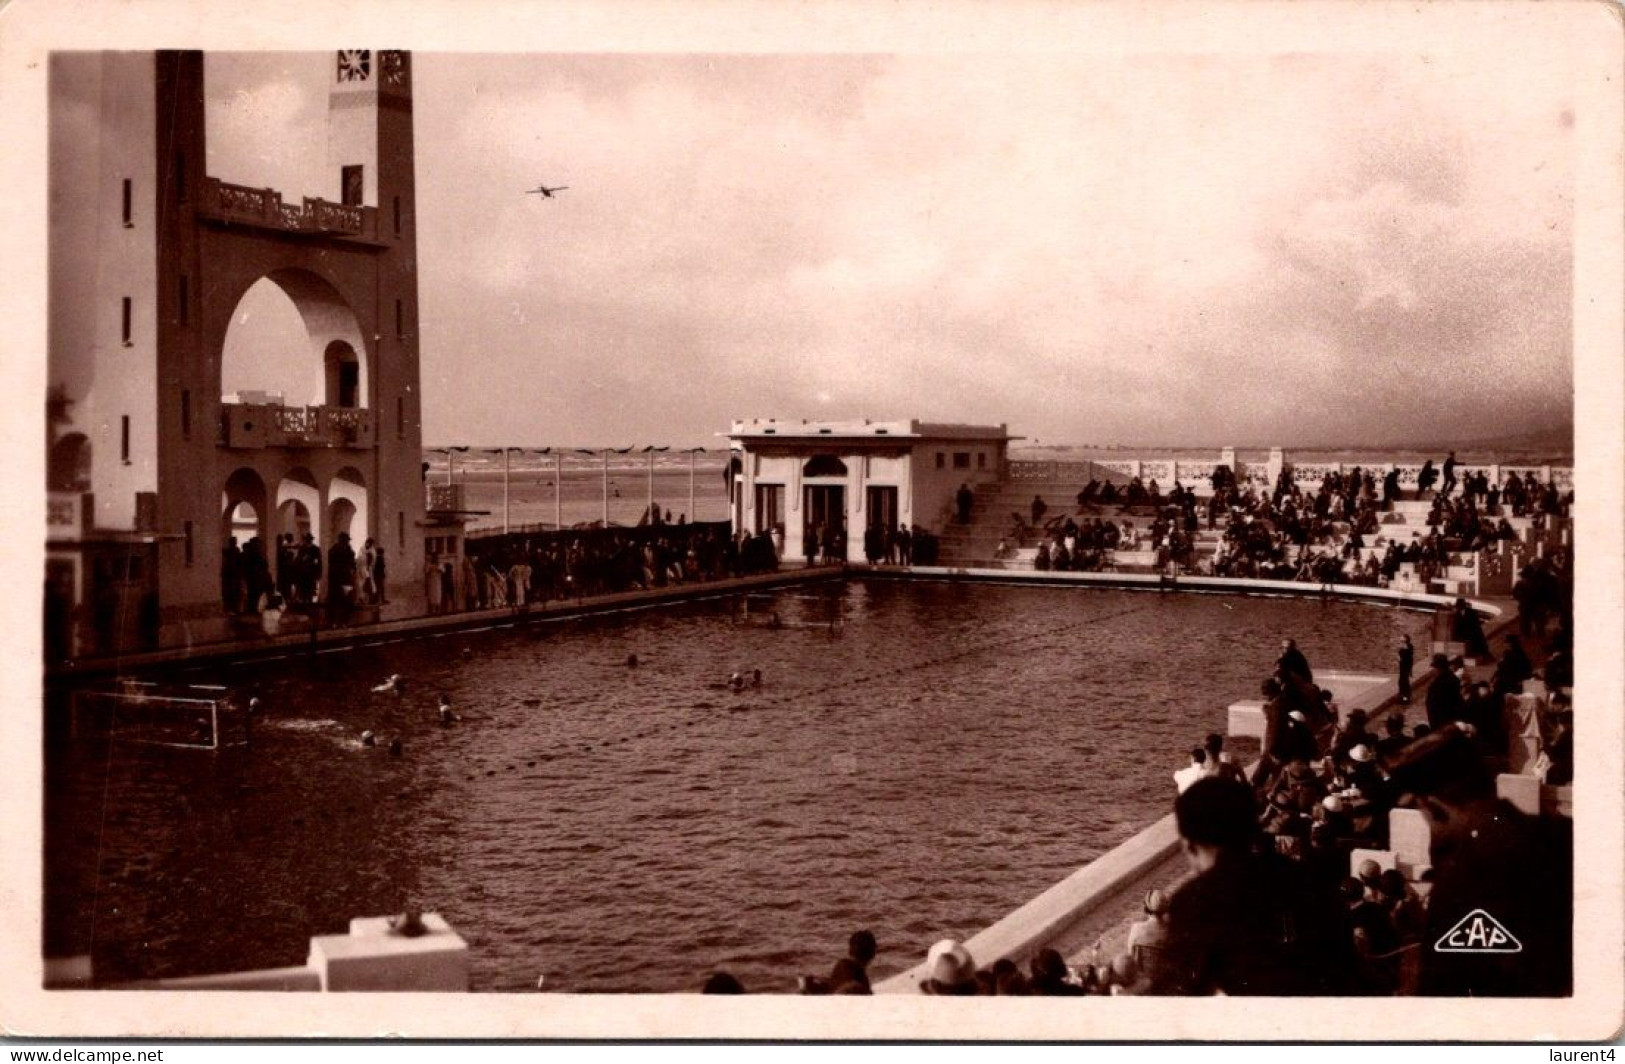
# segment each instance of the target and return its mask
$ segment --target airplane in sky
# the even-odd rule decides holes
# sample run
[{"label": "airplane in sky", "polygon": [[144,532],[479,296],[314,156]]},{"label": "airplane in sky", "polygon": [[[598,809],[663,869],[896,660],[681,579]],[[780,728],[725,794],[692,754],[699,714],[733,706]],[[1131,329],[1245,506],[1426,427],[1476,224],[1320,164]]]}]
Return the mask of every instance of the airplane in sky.
[{"label": "airplane in sky", "polygon": [[540,194],[547,198],[553,198],[554,193],[568,189],[569,186],[565,186],[549,187],[542,183],[537,189],[527,190],[527,194]]}]

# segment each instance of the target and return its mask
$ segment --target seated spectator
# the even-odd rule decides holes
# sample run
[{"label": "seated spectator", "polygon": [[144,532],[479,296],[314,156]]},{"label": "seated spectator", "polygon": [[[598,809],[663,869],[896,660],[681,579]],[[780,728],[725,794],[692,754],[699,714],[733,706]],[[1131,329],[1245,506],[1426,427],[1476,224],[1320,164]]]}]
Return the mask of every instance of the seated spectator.
[{"label": "seated spectator", "polygon": [[920,984],[921,993],[936,996],[976,996],[979,992],[975,962],[962,944],[952,939],[945,939],[932,946],[926,958],[926,977]]},{"label": "seated spectator", "polygon": [[1045,948],[1035,954],[1030,964],[1030,976],[1027,987],[1028,993],[1034,996],[1082,996],[1085,992],[1081,987],[1068,981],[1068,971],[1062,956],[1054,948]]},{"label": "seated spectator", "polygon": [[1209,774],[1206,767],[1207,759],[1207,752],[1202,746],[1191,749],[1190,756],[1191,760],[1189,765],[1172,773],[1179,794],[1184,792],[1193,782]]},{"label": "seated spectator", "polygon": [[1411,741],[1405,734],[1405,726],[1403,714],[1394,713],[1385,718],[1383,724],[1384,737],[1376,742],[1375,751],[1380,764],[1387,765]]},{"label": "seated spectator", "polygon": [[1210,733],[1206,736],[1204,747],[1207,757],[1204,767],[1207,775],[1228,777],[1240,780],[1244,778],[1244,771],[1232,755],[1223,749],[1224,737],[1221,733]]},{"label": "seated spectator", "polygon": [[1167,895],[1161,890],[1154,889],[1147,892],[1143,904],[1145,919],[1133,922],[1129,928],[1127,946],[1143,970],[1152,970],[1155,966],[1154,962],[1166,942],[1168,901]]},{"label": "seated spectator", "polygon": [[[1206,779],[1196,782],[1175,800],[1175,815],[1183,848],[1196,876],[1182,884],[1170,902],[1167,945],[1156,970],[1149,978],[1149,991],[1160,994],[1335,995],[1348,987],[1353,966],[1349,933],[1334,899],[1320,891],[1304,872],[1277,856],[1253,852],[1258,827],[1252,793],[1245,785],[1228,780]],[[1281,928],[1292,927],[1294,934],[1283,937]]]},{"label": "seated spectator", "polygon": [[745,994],[746,990],[740,982],[732,975],[724,971],[718,971],[709,976],[701,990],[701,994]]},{"label": "seated spectator", "polygon": [[1478,909],[1488,913],[1517,937],[1522,949],[1515,953],[1424,951],[1420,993],[1453,996],[1566,996],[1572,992],[1573,872],[1572,823],[1564,818],[1531,818],[1497,796],[1495,780],[1472,743],[1458,728],[1446,727],[1409,746],[1391,769],[1390,783],[1395,792],[1409,795],[1430,824],[1433,877],[1424,942],[1438,942]]},{"label": "seated spectator", "polygon": [[[850,936],[848,946],[848,956],[835,963],[827,982],[831,993],[854,993],[867,994],[871,992],[868,968],[877,953],[877,943],[874,934],[867,930],[859,930]],[[844,989],[851,983],[854,989]]]}]

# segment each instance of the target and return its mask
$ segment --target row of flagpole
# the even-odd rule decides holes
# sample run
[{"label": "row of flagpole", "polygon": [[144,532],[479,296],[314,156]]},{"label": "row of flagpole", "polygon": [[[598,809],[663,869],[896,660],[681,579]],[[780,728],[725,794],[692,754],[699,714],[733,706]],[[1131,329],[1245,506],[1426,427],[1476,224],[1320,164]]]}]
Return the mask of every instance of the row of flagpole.
[{"label": "row of flagpole", "polygon": [[[429,449],[431,453],[444,454],[447,459],[447,487],[454,483],[455,454],[473,451],[487,454],[501,454],[503,458],[503,532],[508,534],[510,527],[510,459],[512,455],[552,455],[554,463],[554,528],[562,528],[562,499],[563,459],[567,450],[574,453],[602,458],[602,524],[609,528],[609,463],[611,454],[622,455],[631,453],[637,448],[529,448],[521,447],[475,448],[465,445]],[[672,449],[666,446],[649,445],[637,450],[647,456],[647,499],[645,513],[652,522],[654,510],[654,483],[655,455]],[[697,454],[709,451],[702,446],[678,451],[689,455],[689,504],[687,514],[690,521],[694,520],[695,504],[695,471]]]}]

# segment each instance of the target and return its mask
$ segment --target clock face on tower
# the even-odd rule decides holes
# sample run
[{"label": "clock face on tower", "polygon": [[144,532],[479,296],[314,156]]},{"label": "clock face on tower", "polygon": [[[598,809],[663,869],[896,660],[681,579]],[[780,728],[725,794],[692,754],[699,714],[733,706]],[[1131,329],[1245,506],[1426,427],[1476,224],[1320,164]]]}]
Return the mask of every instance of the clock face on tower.
[{"label": "clock face on tower", "polygon": [[371,50],[339,50],[337,54],[337,79],[339,83],[365,82],[369,79],[371,71]]},{"label": "clock face on tower", "polygon": [[409,72],[408,53],[398,50],[380,51],[380,67],[382,77],[386,85],[403,89],[408,83]]}]

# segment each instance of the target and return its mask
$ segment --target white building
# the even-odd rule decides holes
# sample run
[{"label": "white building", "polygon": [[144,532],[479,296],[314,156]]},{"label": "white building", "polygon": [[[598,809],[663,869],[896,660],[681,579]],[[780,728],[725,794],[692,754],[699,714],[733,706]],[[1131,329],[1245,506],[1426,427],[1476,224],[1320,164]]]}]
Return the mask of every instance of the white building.
[{"label": "white building", "polygon": [[737,453],[732,485],[732,522],[734,531],[773,531],[785,558],[805,558],[808,532],[833,527],[844,535],[846,560],[863,561],[863,531],[876,526],[890,533],[902,525],[938,532],[951,520],[959,487],[1002,479],[1010,436],[1005,425],[981,426],[902,421],[824,421],[753,419],[733,422],[729,436]]}]

